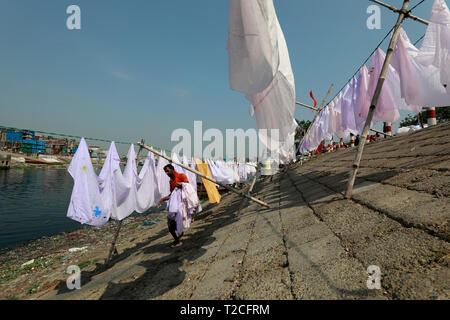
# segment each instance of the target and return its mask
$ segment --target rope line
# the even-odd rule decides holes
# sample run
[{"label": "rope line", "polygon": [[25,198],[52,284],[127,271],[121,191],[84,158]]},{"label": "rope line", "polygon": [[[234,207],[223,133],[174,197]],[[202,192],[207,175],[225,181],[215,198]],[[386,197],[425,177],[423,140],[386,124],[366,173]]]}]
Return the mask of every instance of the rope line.
[{"label": "rope line", "polygon": [[[52,136],[57,136],[73,138],[79,139],[83,138],[83,137],[79,136],[65,134],[59,133],[49,132],[38,130],[33,130],[20,128],[1,126],[0,124],[0,129],[9,129],[21,131],[32,131]],[[130,142],[124,142],[111,140],[96,138],[84,137],[84,139],[86,140],[95,141],[105,142],[110,143],[114,141],[117,144],[121,144],[130,145],[134,143]],[[154,148],[159,149],[167,152],[168,150],[163,148],[157,147]]]},{"label": "rope line", "polygon": [[[331,99],[329,101],[326,105],[327,106],[338,96],[347,85],[359,71],[362,66],[366,64],[373,55],[377,49],[381,46],[386,39],[391,33],[394,29],[395,27],[394,25],[380,42],[377,47],[373,50],[366,60],[361,64],[357,70],[349,79],[343,86],[340,90],[338,90],[336,95]],[[426,0],[421,0],[421,1],[408,11],[409,12],[410,12],[423,3]],[[420,38],[420,39],[416,41],[415,45],[421,40],[423,39],[425,35]]]}]

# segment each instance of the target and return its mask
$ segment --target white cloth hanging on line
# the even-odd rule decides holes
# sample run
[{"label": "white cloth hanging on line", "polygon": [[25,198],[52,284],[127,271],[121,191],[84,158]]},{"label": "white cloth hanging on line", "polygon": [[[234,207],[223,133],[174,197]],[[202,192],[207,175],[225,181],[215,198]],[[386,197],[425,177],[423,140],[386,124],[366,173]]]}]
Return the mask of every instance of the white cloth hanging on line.
[{"label": "white cloth hanging on line", "polygon": [[179,159],[177,154],[175,153],[173,153],[172,156],[172,165],[173,165],[176,172],[182,173],[187,175],[187,171],[183,168],[176,164],[177,163],[181,163],[181,161]]},{"label": "white cloth hanging on line", "polygon": [[[398,99],[395,99],[393,92],[390,85],[388,81],[385,81],[380,94],[373,118],[373,122],[375,123],[378,121],[396,123],[400,119],[400,115],[398,111]],[[378,81],[380,77],[382,68],[385,60],[385,54],[382,49],[378,48],[372,57],[371,66],[369,72],[370,77],[368,87],[369,96],[373,97],[377,86]],[[389,65],[388,73],[393,72],[393,68]]]},{"label": "white cloth hanging on line", "polygon": [[329,109],[330,107],[331,124],[331,130],[340,138],[344,138],[348,136],[348,132],[343,128],[342,123],[342,115],[340,110],[337,110],[336,105],[336,99],[334,99],[330,104]]},{"label": "white cloth hanging on line", "polygon": [[247,179],[247,174],[246,165],[243,163],[239,163],[238,166],[238,172],[239,178],[241,182],[245,182]]},{"label": "white cloth hanging on line", "polygon": [[432,64],[439,70],[440,86],[445,88],[447,94],[450,95],[450,11],[445,1],[443,0],[435,0],[431,12],[429,21],[430,21],[421,49],[421,55],[424,60],[423,64]]},{"label": "white cloth hanging on line", "polygon": [[[104,180],[102,181],[105,192],[101,193],[98,179],[93,167],[87,145],[83,137],[80,142],[77,150],[69,166],[68,170],[74,181],[74,185],[67,214],[68,217],[83,224],[98,226],[104,225],[109,219],[111,215],[111,208],[107,203],[110,196],[108,192],[112,176],[111,172],[103,173]],[[109,170],[114,170],[112,166]]]},{"label": "white cloth hanging on line", "polygon": [[212,160],[207,159],[207,162],[210,169],[210,171],[212,175],[215,180],[221,183],[227,184],[233,184],[235,181],[233,174],[228,168],[222,167],[216,163]]},{"label": "white cloth hanging on line", "polygon": [[156,175],[156,170],[154,162],[154,157],[152,153],[149,153],[147,156],[143,166],[137,178],[136,207],[135,211],[139,213],[143,213],[145,212],[156,204],[162,196],[159,192],[157,180]]},{"label": "white cloth hanging on line", "polygon": [[357,132],[362,132],[367,118],[372,98],[369,93],[369,88],[368,88],[370,76],[366,65],[363,65],[360,69],[358,77],[358,92],[357,90],[358,95],[356,100],[354,112],[355,114],[355,122]]},{"label": "white cloth hanging on line", "polygon": [[[197,190],[197,175],[194,173],[190,171],[186,170],[184,170],[184,172],[186,175],[189,181],[194,190]],[[184,154],[183,159],[183,164],[188,167],[195,170],[195,160],[193,164],[192,162],[190,167],[187,157]],[[193,159],[192,160],[193,162]]]},{"label": "white cloth hanging on line", "polygon": [[239,182],[240,181],[239,176],[237,171],[237,167],[235,162],[233,161],[229,161],[225,163],[225,166],[229,168],[232,172],[233,176],[235,182]]},{"label": "white cloth hanging on line", "polygon": [[227,44],[227,50],[229,54],[229,63],[230,89],[250,95],[258,93],[267,88],[272,81],[279,64],[278,55],[273,55],[271,41],[271,33],[274,34],[273,27],[270,31],[264,12],[265,5],[260,1],[230,0],[229,5],[229,32]]},{"label": "white cloth hanging on line", "polygon": [[131,215],[136,209],[137,182],[137,178],[136,155],[133,143],[128,150],[127,157],[127,162],[123,174],[119,170],[115,171],[115,185],[116,201],[115,203],[116,207],[111,217],[112,218],[119,221],[124,219]]},{"label": "white cloth hanging on line", "polygon": [[111,144],[106,158],[101,171],[98,177],[98,181],[100,186],[101,191],[103,194],[104,204],[110,211],[112,217],[115,213],[116,207],[116,184],[115,177],[118,172],[120,173],[120,161],[121,161],[114,142],[111,142]]},{"label": "white cloth hanging on line", "polygon": [[[401,30],[399,36],[398,42],[394,51],[392,60],[392,64],[399,74],[401,94],[409,105],[426,107],[445,106],[449,106],[450,94],[442,83],[441,74],[449,71],[450,64],[437,67],[431,62],[434,60],[430,53],[419,50],[412,45],[405,31]],[[429,27],[427,31],[428,39],[432,38],[433,30]],[[425,48],[430,49],[431,45],[425,43]],[[445,75],[443,80],[445,81]]]},{"label": "white cloth hanging on line", "polygon": [[342,116],[342,127],[345,128],[345,131],[353,134],[357,134],[354,109],[355,109],[355,99],[357,87],[358,87],[357,80],[354,76],[348,85],[347,85],[343,94],[341,110]]},{"label": "white cloth hanging on line", "polygon": [[133,144],[131,145],[127,155],[127,162],[123,175],[120,169],[120,159],[114,142],[112,142],[100,174],[97,178],[93,168],[85,139],[82,137],[77,151],[74,156],[68,170],[74,179],[74,186],[68,210],[67,216],[82,223],[97,226],[103,225],[111,218],[118,220],[123,220],[134,212],[143,213],[153,206],[161,196],[159,190],[153,154],[148,155],[139,174],[137,174],[136,157]]},{"label": "white cloth hanging on line", "polygon": [[[167,175],[164,170],[164,166],[165,166],[170,163],[164,158],[160,156],[158,160],[156,171],[158,186],[159,191],[162,197],[164,197],[170,194],[170,179]],[[160,152],[165,155],[164,150]]]},{"label": "white cloth hanging on line", "polygon": [[[191,180],[188,176],[189,181],[193,187],[196,191],[198,190],[197,183],[197,178],[198,178],[196,174],[192,173],[194,178],[194,179]],[[194,170],[197,170],[196,163],[194,157],[192,157],[191,160],[190,168]]]},{"label": "white cloth hanging on line", "polygon": [[[269,132],[259,131],[259,137],[271,156],[283,163],[294,159],[294,144],[295,130],[297,125],[294,118],[295,106],[295,85],[286,42],[278,20],[272,0],[249,1],[245,0],[230,0],[229,13],[229,34],[227,48],[229,55],[229,63],[230,85],[231,89],[244,93],[251,103],[250,114],[255,117],[259,129],[265,129]],[[278,130],[278,137],[270,134],[270,129]]]}]

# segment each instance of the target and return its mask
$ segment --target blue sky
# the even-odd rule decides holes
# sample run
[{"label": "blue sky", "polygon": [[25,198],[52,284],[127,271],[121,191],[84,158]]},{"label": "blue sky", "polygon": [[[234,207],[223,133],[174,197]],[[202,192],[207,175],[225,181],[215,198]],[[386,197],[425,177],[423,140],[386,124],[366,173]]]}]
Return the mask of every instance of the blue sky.
[{"label": "blue sky", "polygon": [[[243,95],[229,89],[226,43],[228,31],[228,0],[95,0],[40,0],[0,0],[0,125],[11,126],[123,141],[137,141],[142,137],[149,143],[169,149],[175,144],[170,142],[171,131],[180,127],[192,130],[194,120],[203,120],[203,128],[255,128],[255,120],[248,115],[249,104]],[[363,0],[273,0],[287,42],[296,83],[297,100],[310,104],[309,91],[313,90],[317,100],[321,103],[331,83],[335,83],[334,96],[394,24],[398,16],[382,7],[381,30],[370,30],[366,27],[367,9],[371,2]],[[76,3],[81,9],[82,29],[70,31],[66,28],[66,7]],[[408,20],[404,27],[413,41],[421,37],[426,29],[424,25]],[[427,0],[413,12],[419,16],[428,20],[433,0]],[[296,113],[296,119],[312,119],[314,114],[310,110],[298,107]],[[385,0],[400,8],[402,0]],[[411,6],[417,4],[420,0],[411,0]],[[381,46],[386,51],[387,41]],[[125,146],[118,151],[126,152]],[[402,112],[402,118],[408,113]]]}]

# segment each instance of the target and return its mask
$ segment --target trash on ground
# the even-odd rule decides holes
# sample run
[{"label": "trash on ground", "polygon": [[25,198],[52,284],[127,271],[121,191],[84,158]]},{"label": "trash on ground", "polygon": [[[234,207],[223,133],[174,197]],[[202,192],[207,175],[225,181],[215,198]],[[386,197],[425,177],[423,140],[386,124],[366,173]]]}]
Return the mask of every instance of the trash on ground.
[{"label": "trash on ground", "polygon": [[23,265],[22,263],[22,267],[29,265],[34,263],[35,260],[33,259],[29,261],[24,263]]},{"label": "trash on ground", "polygon": [[68,253],[72,253],[85,250],[86,248],[87,250],[87,246],[80,248],[72,248],[68,250],[70,252]]}]

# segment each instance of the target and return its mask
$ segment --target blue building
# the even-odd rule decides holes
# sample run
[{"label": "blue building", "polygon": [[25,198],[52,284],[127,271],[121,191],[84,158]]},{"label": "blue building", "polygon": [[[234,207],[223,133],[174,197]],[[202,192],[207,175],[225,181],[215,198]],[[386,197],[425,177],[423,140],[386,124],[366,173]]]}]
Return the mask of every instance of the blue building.
[{"label": "blue building", "polygon": [[21,151],[28,154],[34,153],[45,154],[45,142],[41,141],[29,140],[22,140],[21,143]]},{"label": "blue building", "polygon": [[6,132],[6,141],[15,142],[20,142],[22,141],[22,137],[23,133],[22,132],[18,132],[10,130]]}]

